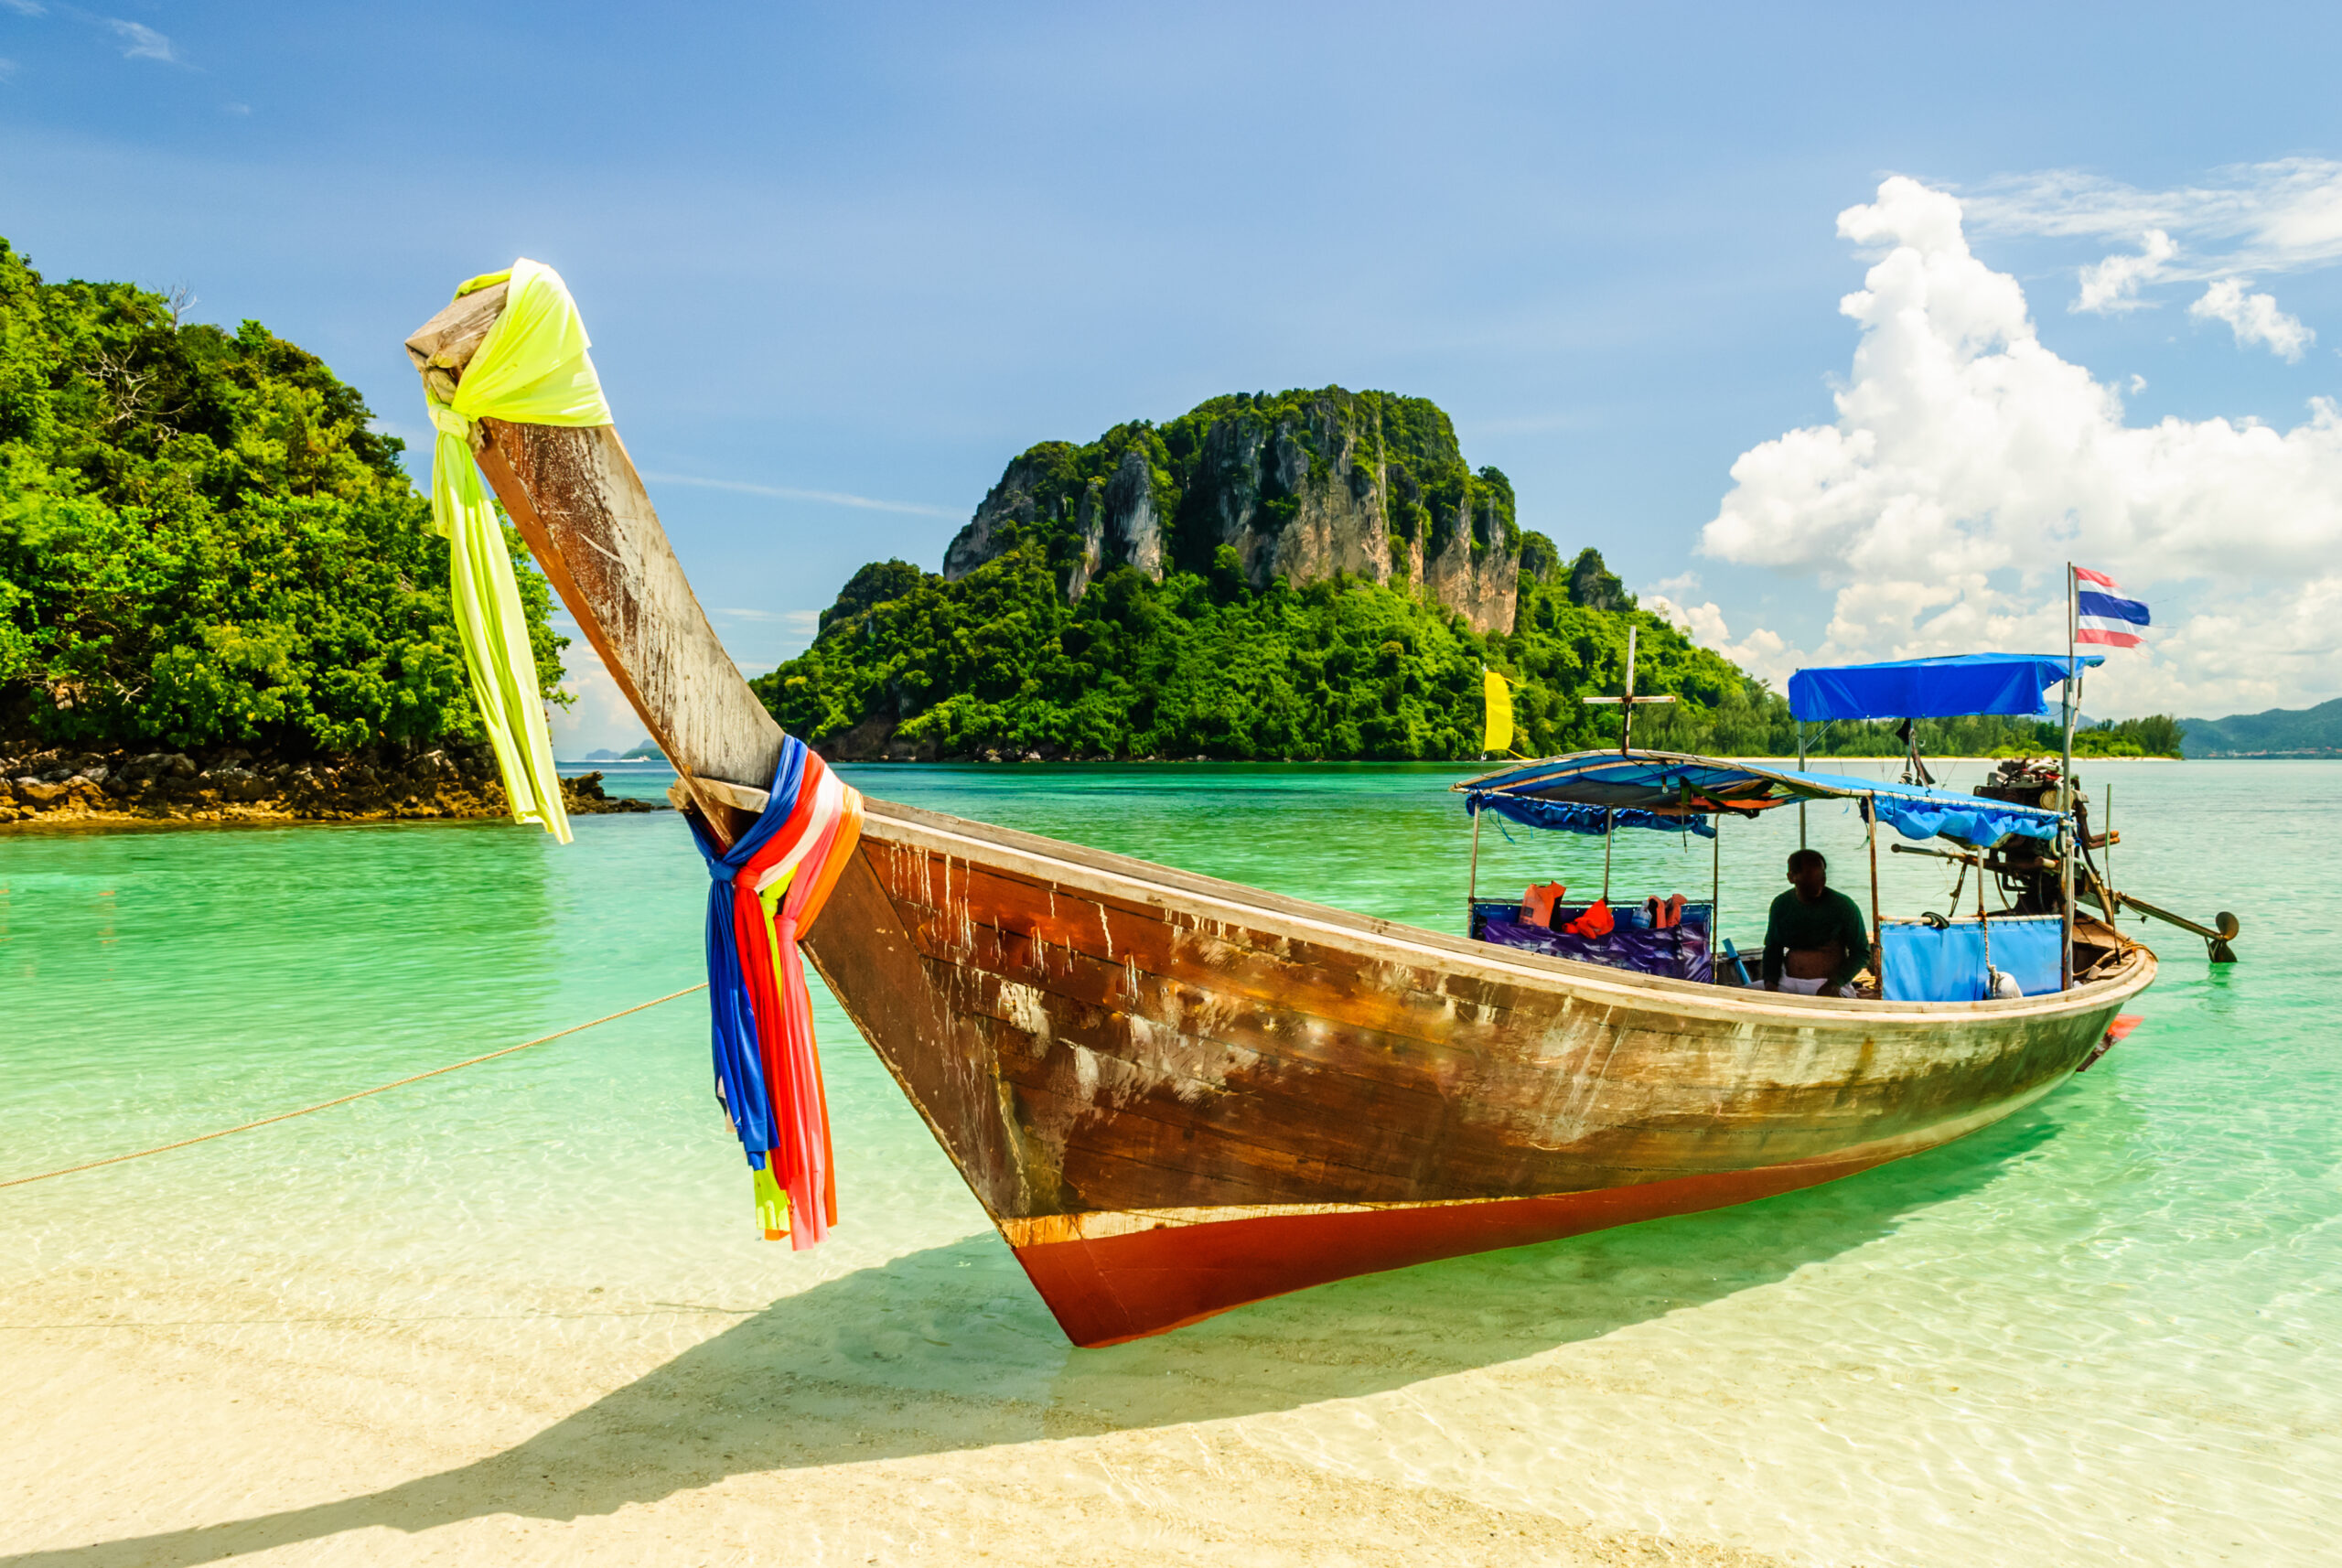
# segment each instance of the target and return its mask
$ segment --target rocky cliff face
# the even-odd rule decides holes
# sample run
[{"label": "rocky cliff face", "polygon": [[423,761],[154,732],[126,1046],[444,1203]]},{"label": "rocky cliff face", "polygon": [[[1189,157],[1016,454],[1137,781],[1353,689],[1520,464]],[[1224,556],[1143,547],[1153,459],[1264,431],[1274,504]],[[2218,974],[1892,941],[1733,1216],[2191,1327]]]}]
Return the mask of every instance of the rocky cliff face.
[{"label": "rocky cliff face", "polygon": [[1078,601],[1101,572],[1127,564],[1157,580],[1164,574],[1163,520],[1156,508],[1151,467],[1144,449],[1129,446],[1106,475],[1073,476],[1076,482],[1069,487],[1061,458],[1075,450],[1059,442],[1035,448],[1013,460],[972,518],[948,546],[943,566],[946,580],[957,580],[1004,552],[1018,538],[1034,533],[1066,546],[1060,564],[1069,599]]},{"label": "rocky cliff face", "polygon": [[1210,570],[1230,551],[1237,569],[1257,589],[1282,576],[1295,586],[1341,574],[1413,590],[1459,613],[1477,631],[1510,631],[1521,548],[1510,485],[1498,469],[1466,467],[1447,416],[1426,400],[1327,390],[1217,398],[1160,428],[1142,423],[1120,426],[1086,447],[1047,442],[1016,457],[945,553],[944,576],[956,580],[1026,540],[1041,543],[1069,599],[1078,601],[1101,574],[1125,565],[1158,579],[1166,569]]}]

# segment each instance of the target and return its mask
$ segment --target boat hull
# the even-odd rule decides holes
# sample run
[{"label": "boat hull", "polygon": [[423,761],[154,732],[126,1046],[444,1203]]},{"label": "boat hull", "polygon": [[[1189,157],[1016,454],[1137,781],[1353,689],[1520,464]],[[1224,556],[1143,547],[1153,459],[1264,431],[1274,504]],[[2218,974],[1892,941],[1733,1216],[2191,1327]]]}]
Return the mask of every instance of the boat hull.
[{"label": "boat hull", "polygon": [[874,800],[858,855],[805,946],[835,993],[949,1152],[1073,1342],[1090,1347],[1161,1332],[1250,1302],[1357,1274],[1738,1203],[1836,1178],[1964,1135],[2047,1093],[2082,1063],[2123,1001],[2152,980],[2154,958],[2139,949],[2112,977],[2063,995],[1981,1004],[1895,1004],[1738,992],[1514,952],[989,826]]},{"label": "boat hull", "polygon": [[[1158,1332],[1269,1295],[1359,1273],[1738,1202],[1830,1179],[1958,1137],[2047,1093],[2088,1058],[2121,1004],[2153,979],[2154,955],[2131,948],[2108,977],[2057,996],[1971,1004],[1896,1004],[1734,992],[1498,949],[1009,831],[872,801],[859,848],[803,946],[974,1191],[1074,1341],[1089,1346]],[[487,421],[473,433],[481,468],[578,624],[678,771],[682,794],[722,843],[754,822],[784,742],[698,605],[616,430]],[[503,306],[504,289],[491,285],[458,298],[406,340],[435,396],[451,392]]]}]

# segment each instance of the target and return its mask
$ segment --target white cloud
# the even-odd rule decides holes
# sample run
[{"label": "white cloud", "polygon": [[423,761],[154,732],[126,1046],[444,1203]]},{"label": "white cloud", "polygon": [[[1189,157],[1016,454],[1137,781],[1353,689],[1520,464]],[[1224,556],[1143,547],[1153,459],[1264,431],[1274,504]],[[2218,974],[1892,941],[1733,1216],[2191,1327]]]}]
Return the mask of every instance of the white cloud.
[{"label": "white cloud", "polygon": [[9,9],[27,17],[38,17],[47,14],[46,7],[33,0],[0,0]]},{"label": "white cloud", "polygon": [[1724,655],[1748,673],[1767,681],[1776,692],[1786,692],[1788,680],[1797,668],[1809,661],[1775,632],[1761,628],[1738,642],[1732,639],[1723,612],[1714,601],[1687,607],[1659,592],[1638,595],[1640,606],[1673,624],[1697,644]]},{"label": "white cloud", "polygon": [[2262,343],[2289,362],[2298,362],[2316,335],[2297,318],[2283,312],[2270,294],[2247,294],[2244,280],[2227,277],[2210,284],[2205,295],[2189,306],[2189,315],[2197,319],[2223,321],[2230,327],[2240,348]]},{"label": "white cloud", "polygon": [[2146,303],[2137,296],[2140,285],[2159,276],[2166,263],[2177,253],[2177,247],[2165,231],[2150,229],[2142,238],[2138,254],[2117,254],[2079,269],[2079,294],[2068,309],[2079,312],[2111,313],[2135,309]]},{"label": "white cloud", "polygon": [[962,511],[926,504],[875,499],[849,493],[779,487],[668,473],[646,473],[640,476],[646,482],[673,484],[779,499],[810,501],[862,510],[946,518],[960,518]]},{"label": "white cloud", "polygon": [[560,687],[577,697],[571,706],[552,710],[551,730],[556,756],[572,758],[597,749],[619,749],[630,746],[645,736],[645,725],[589,642],[575,635],[575,624],[563,624],[558,628],[574,639],[563,654],[566,675]]},{"label": "white cloud", "polygon": [[2227,273],[2283,274],[2342,261],[2342,160],[2297,157],[2223,168],[2212,184],[2149,191],[2078,171],[2061,170],[1993,180],[1965,201],[1968,219],[1980,231],[2102,239],[2135,243],[2154,230],[2174,238],[2194,258],[2169,268],[2164,275],[2185,281],[2205,281]]},{"label": "white cloud", "polygon": [[1841,235],[1881,257],[1840,307],[1861,328],[1850,379],[1835,397],[1836,422],[1791,431],[1745,452],[1701,548],[1717,559],[1805,576],[1836,592],[1822,659],[1890,658],[1997,648],[2055,649],[2062,644],[2060,564],[2068,558],[2108,571],[2160,605],[2165,623],[2150,655],[2118,654],[2094,683],[2093,711],[2117,713],[2155,706],[2211,714],[2330,695],[2342,678],[2317,654],[2342,598],[2342,409],[2324,398],[2290,431],[2225,417],[2127,426],[2119,392],[2040,344],[2016,280],[1989,268],[1969,251],[1961,200],[1900,176],[1882,183],[1876,201],[1840,215]]},{"label": "white cloud", "polygon": [[106,18],[106,24],[123,41],[123,54],[128,59],[147,59],[175,64],[177,57],[170,40],[164,35],[142,24],[116,18]]}]

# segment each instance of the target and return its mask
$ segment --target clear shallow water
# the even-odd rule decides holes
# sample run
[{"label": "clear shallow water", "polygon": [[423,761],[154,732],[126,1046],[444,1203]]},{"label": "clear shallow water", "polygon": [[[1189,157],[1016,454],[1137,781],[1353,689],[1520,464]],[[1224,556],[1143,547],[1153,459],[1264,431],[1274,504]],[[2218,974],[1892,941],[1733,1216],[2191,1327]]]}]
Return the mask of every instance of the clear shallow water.
[{"label": "clear shallow water", "polygon": [[[2166,966],[2131,1041],[2036,1109],[1950,1149],[1768,1203],[1330,1286],[1110,1352],[1069,1352],[948,1164],[834,1006],[819,1001],[843,1174],[838,1240],[804,1256],[753,1239],[745,1172],[709,1093],[703,1005],[693,997],[506,1060],[236,1139],[0,1194],[0,1332],[77,1320],[140,1325],[463,1321],[485,1391],[536,1377],[550,1318],[591,1310],[639,1316],[672,1359],[601,1402],[612,1420],[816,1372],[908,1406],[880,1447],[893,1455],[1231,1422],[1256,1448],[1343,1476],[1404,1480],[1598,1524],[1727,1541],[1808,1562],[2319,1562],[2336,1509],[2342,1262],[2342,1078],[2323,977],[2337,948],[2342,765],[2100,765],[2090,785],[2113,784],[2117,881],[2180,911],[2237,910],[2244,964],[2213,972],[2192,938],[2149,928]],[[574,847],[495,823],[126,832],[0,837],[0,1176],[188,1136],[522,1039],[695,983],[704,874],[675,816],[580,818]],[[1443,929],[1459,924],[1469,840],[1442,768],[851,768],[868,791]],[[1488,829],[1479,846],[1484,892],[1544,880],[1599,886],[1600,843]],[[1724,928],[1751,948],[1796,821],[1725,826]],[[1612,880],[1620,895],[1708,888],[1709,844],[1622,833]],[[1883,855],[1888,912],[1940,905],[1949,878],[1935,862]],[[1810,828],[1850,891],[1864,882],[1857,822],[1816,809]],[[719,1479],[643,1448],[650,1494]],[[945,1431],[917,1402],[949,1396],[992,1412]],[[657,796],[665,769],[607,769],[611,792]]]}]

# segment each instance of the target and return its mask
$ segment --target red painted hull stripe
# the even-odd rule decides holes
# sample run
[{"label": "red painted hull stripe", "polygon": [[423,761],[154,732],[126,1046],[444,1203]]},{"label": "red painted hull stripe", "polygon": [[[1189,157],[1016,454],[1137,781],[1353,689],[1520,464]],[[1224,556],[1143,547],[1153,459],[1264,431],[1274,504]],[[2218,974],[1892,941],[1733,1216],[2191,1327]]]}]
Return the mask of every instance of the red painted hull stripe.
[{"label": "red painted hull stripe", "polygon": [[1540,1242],[1644,1220],[1738,1204],[1857,1173],[1909,1150],[1899,1149],[1737,1172],[1703,1175],[1575,1194],[1335,1213],[1283,1215],[1165,1227],[1090,1240],[1039,1243],[1015,1249],[1016,1256],[1068,1336],[1078,1346],[1091,1348],[1160,1334],[1250,1303],[1333,1281],[1442,1259]]}]

